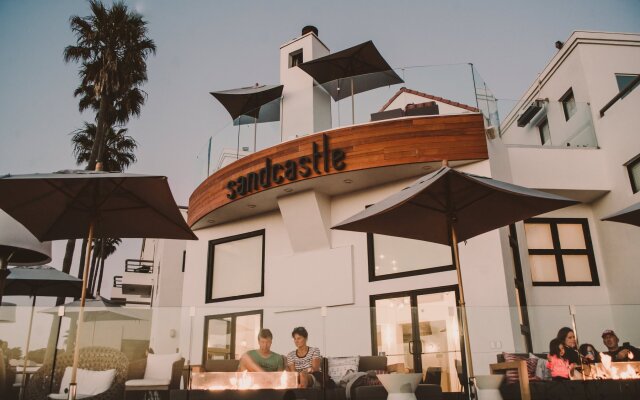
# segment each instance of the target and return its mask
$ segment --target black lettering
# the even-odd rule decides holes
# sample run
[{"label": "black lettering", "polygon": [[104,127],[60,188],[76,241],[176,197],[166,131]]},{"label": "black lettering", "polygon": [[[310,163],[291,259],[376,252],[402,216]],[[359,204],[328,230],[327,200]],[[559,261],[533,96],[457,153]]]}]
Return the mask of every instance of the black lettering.
[{"label": "black lettering", "polygon": [[260,184],[263,188],[267,188],[271,186],[272,170],[272,162],[270,158],[266,158],[265,163],[265,167],[261,169],[260,168],[259,175],[260,179]]},{"label": "black lettering", "polygon": [[331,151],[332,165],[335,170],[339,171],[343,170],[346,166],[344,160],[346,156],[343,150],[341,149],[335,149]]},{"label": "black lettering", "polygon": [[309,157],[305,156],[299,159],[299,165],[301,169],[300,174],[301,177],[305,178],[310,176],[311,174],[311,170],[307,164],[311,163],[311,159]]},{"label": "black lettering", "polygon": [[243,195],[247,194],[248,190],[247,182],[247,178],[244,176],[242,176],[238,178],[237,182],[239,186],[238,193],[238,194]]},{"label": "black lettering", "polygon": [[251,172],[247,174],[248,182],[248,192],[257,191],[259,190],[259,176],[256,172]]},{"label": "black lettering", "polygon": [[227,198],[231,199],[232,200],[236,198],[237,196],[237,194],[234,188],[236,186],[236,182],[234,181],[229,181],[226,186],[230,193],[227,194]]},{"label": "black lettering", "polygon": [[275,184],[281,184],[284,180],[284,178],[278,174],[283,170],[283,166],[279,164],[274,164],[276,165],[273,165],[272,173],[273,181]]},{"label": "black lettering", "polygon": [[292,160],[288,160],[285,164],[285,168],[286,168],[285,172],[285,176],[287,180],[293,181],[297,179],[297,166],[296,162]]},{"label": "black lettering", "polygon": [[320,171],[318,167],[318,163],[319,159],[322,155],[322,153],[320,153],[318,149],[318,145],[314,142],[313,144],[312,142],[312,150],[313,170],[318,174],[320,174]]},{"label": "black lettering", "polygon": [[327,173],[329,172],[330,159],[329,158],[329,140],[327,135],[323,133],[323,156],[324,168],[324,172]]}]

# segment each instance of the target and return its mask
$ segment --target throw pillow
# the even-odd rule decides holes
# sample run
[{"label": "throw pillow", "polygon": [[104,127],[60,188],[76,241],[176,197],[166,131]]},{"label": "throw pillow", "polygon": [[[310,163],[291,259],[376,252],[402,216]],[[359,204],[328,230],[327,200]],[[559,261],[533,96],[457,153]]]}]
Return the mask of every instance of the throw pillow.
[{"label": "throw pillow", "polygon": [[[103,371],[95,371],[78,368],[76,376],[77,386],[77,395],[96,395],[107,391],[111,386],[116,374],[116,370],[112,369]],[[68,393],[68,389],[71,379],[72,367],[66,367],[63,377],[61,381],[60,392],[62,394]]]},{"label": "throw pillow", "polygon": [[179,353],[175,353],[171,354],[148,354],[147,361],[144,377],[144,379],[170,380],[172,376],[172,367],[174,362],[178,361],[181,357]]},{"label": "throw pillow", "polygon": [[351,357],[328,357],[328,374],[331,379],[336,383],[340,382],[343,376],[349,371],[358,372],[359,356],[355,356]]},{"label": "throw pillow", "polygon": [[[535,359],[531,359],[526,356],[512,353],[508,353],[504,352],[503,354],[505,362],[518,361],[526,361],[527,365],[527,370],[528,376],[530,380],[536,380],[535,373],[538,361]],[[517,369],[506,370],[506,384],[519,382],[518,371]]]},{"label": "throw pillow", "polygon": [[538,357],[532,353],[529,353],[529,358],[537,360],[537,367],[536,365],[535,375],[538,380],[551,380],[551,375],[549,370],[547,367],[547,360],[543,358]]}]

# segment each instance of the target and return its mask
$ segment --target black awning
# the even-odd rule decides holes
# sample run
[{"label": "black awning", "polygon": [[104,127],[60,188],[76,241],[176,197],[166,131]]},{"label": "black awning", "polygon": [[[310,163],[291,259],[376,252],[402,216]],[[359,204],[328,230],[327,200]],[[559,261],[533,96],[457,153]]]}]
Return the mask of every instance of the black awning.
[{"label": "black awning", "polygon": [[404,82],[392,69],[375,46],[371,40],[350,48],[301,64],[298,66],[313,77],[316,82],[324,87],[336,101],[352,95],[351,86],[353,81],[353,94],[360,93],[380,87],[398,84]]},{"label": "black awning", "polygon": [[[251,123],[255,122],[256,117],[259,122],[275,121],[279,120],[279,103],[273,101],[279,99],[282,95],[283,85],[263,85],[257,86],[234,89],[215,92],[210,92],[225,108],[234,120],[240,117],[245,116],[251,118]],[[264,117],[261,108],[271,102],[278,103],[265,108]]]}]

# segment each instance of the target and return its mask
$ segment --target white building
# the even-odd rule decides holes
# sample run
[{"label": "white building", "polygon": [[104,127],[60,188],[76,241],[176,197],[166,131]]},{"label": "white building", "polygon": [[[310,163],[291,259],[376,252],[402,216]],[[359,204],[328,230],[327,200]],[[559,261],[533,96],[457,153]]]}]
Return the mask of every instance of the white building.
[{"label": "white building", "polygon": [[[640,35],[607,33],[574,32],[498,129],[487,122],[495,117],[495,103],[484,106],[478,99],[488,100],[471,67],[463,79],[452,79],[447,94],[406,78],[405,88],[378,89],[383,96],[356,96],[356,111],[368,110],[364,119],[360,113],[354,126],[341,127],[334,122],[341,109],[295,65],[330,53],[313,30],[281,47],[280,81],[283,85],[281,142],[244,157],[211,174],[191,195],[188,220],[200,240],[186,245],[181,319],[165,319],[164,331],[178,332],[179,348],[196,365],[210,358],[233,358],[256,345],[257,331],[264,326],[274,332],[273,350],[284,354],[294,348],[289,335],[295,326],[305,326],[310,333],[309,342],[328,356],[387,354],[390,363],[404,363],[407,368],[423,372],[430,367],[442,367],[442,390],[459,391],[458,374],[462,358],[456,309],[457,283],[450,247],[398,238],[330,230],[332,226],[408,185],[414,179],[438,168],[444,159],[458,169],[572,197],[584,203],[475,237],[459,246],[468,313],[472,354],[476,374],[486,374],[499,351],[544,351],[561,326],[572,326],[572,311],[580,340],[602,348],[599,333],[614,328],[623,341],[640,342],[637,318],[640,295],[637,289],[640,229],[599,219],[638,201],[640,138],[634,128],[639,125],[640,90],[633,90],[600,115],[600,110],[621,90],[617,82],[628,82],[629,76],[640,73]],[[377,120],[373,114],[402,109],[397,118]],[[467,77],[473,103],[464,95]],[[437,112],[408,112],[416,108],[433,110]]]}]

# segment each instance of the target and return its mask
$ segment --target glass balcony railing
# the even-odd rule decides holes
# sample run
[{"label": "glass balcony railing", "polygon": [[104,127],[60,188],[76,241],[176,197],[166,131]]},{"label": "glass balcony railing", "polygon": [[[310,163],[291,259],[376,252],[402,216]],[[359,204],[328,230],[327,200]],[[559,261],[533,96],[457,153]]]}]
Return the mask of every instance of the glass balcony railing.
[{"label": "glass balcony railing", "polygon": [[[333,81],[299,90],[289,91],[286,85],[282,97],[261,107],[256,118],[247,115],[257,115],[253,110],[227,124],[208,139],[202,146],[197,158],[199,175],[203,178],[238,159],[258,151],[288,140],[326,130],[386,119],[422,115],[442,115],[475,112],[484,113],[486,126],[500,127],[496,99],[472,64],[454,64],[448,65],[408,67]],[[388,74],[398,74],[405,82],[390,86],[379,86]],[[429,102],[438,101],[439,107],[429,107]],[[222,111],[216,109],[216,115],[225,115]],[[215,107],[222,109],[221,105],[216,103]]]},{"label": "glass balcony railing", "polygon": [[[386,355],[386,369],[395,372],[418,372],[423,374],[423,382],[438,384],[445,393],[463,391],[466,360],[460,309],[455,305],[455,292],[375,297],[375,308],[350,305],[312,308],[286,307],[262,307],[259,300],[251,301],[241,308],[228,306],[221,303],[195,307],[157,307],[111,306],[106,309],[86,307],[79,339],[76,335],[78,309],[73,307],[35,306],[1,306],[0,311],[0,347],[5,365],[13,380],[29,375],[28,385],[41,386],[31,390],[58,392],[60,381],[51,382],[51,369],[68,367],[76,340],[81,348],[106,347],[116,354],[123,354],[129,364],[145,358],[151,348],[155,354],[179,353],[190,372],[198,373],[214,370],[218,360],[237,360],[249,350],[258,348],[258,332],[267,327],[273,334],[271,350],[283,355],[296,350],[291,331],[296,327],[305,327],[308,334],[308,345],[319,348],[320,353],[331,361],[331,357]],[[520,309],[513,307],[466,307],[474,375],[490,374],[489,366],[503,353],[548,353],[550,342],[563,326],[574,329],[579,344],[590,344],[600,352],[607,351],[600,334],[610,328],[620,339],[620,346],[625,342],[638,346],[640,339],[637,318],[640,313],[640,305],[581,305],[533,306]],[[81,352],[80,359],[84,366],[90,365],[93,352]],[[524,315],[529,325],[522,325]]]},{"label": "glass balcony railing", "polygon": [[591,104],[583,102],[564,102],[550,101],[546,100],[537,100],[527,104],[523,104],[517,101],[507,100],[499,100],[497,103],[502,115],[508,115],[501,127],[501,139],[506,145],[519,146],[559,148],[599,148],[593,122]]}]

